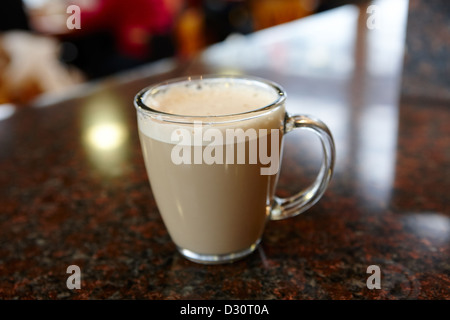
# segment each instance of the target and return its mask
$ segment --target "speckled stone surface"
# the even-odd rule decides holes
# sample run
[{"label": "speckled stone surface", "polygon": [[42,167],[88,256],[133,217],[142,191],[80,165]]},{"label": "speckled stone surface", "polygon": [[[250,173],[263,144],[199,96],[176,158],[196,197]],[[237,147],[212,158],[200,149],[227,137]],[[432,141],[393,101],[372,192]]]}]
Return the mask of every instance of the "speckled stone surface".
[{"label": "speckled stone surface", "polygon": [[[324,57],[312,64],[308,72],[283,69],[283,64],[294,66],[295,56],[286,54],[298,43],[279,36],[275,46],[271,40],[277,32],[302,39],[305,51],[310,43],[321,43],[321,36],[307,34],[319,17],[293,23],[249,39],[258,51],[267,55],[261,66],[255,69],[232,65],[243,72],[268,78],[281,83],[288,91],[288,108],[291,112],[314,114],[328,124],[335,137],[338,157],[333,179],[323,198],[303,215],[287,220],[269,222],[259,248],[245,259],[227,265],[203,266],[186,260],[177,252],[160,218],[146,175],[138,138],[133,98],[137,91],[150,83],[177,76],[203,72],[220,72],[224,67],[203,56],[188,64],[163,64],[82,87],[67,98],[37,102],[34,106],[21,107],[10,117],[0,121],[0,299],[450,299],[450,211],[448,191],[450,187],[450,100],[418,99],[401,93],[400,72],[372,73],[364,62],[371,50],[364,50],[364,40],[387,41],[382,37],[371,37],[365,26],[365,17],[351,8],[339,9],[324,13],[331,20],[345,11],[344,19],[355,22],[348,27],[357,29],[355,38],[344,38],[353,33],[343,27],[340,45],[333,47],[334,57],[354,59],[356,68],[348,70],[329,68]],[[316,140],[306,134],[287,136],[278,194],[287,196],[309,183],[317,171],[320,152]],[[110,128],[115,127],[115,145],[99,146],[93,137],[92,128]],[[66,269],[72,264],[81,268],[81,289],[68,290]],[[378,265],[381,271],[381,289],[369,289],[366,284],[369,265]],[[403,52],[387,50],[387,56],[401,64]]]}]

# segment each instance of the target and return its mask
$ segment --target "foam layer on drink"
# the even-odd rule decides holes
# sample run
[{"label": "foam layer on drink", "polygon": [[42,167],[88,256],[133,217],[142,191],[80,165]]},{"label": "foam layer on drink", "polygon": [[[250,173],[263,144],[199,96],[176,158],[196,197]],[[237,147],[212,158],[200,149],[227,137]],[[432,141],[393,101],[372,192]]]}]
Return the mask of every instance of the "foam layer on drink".
[{"label": "foam layer on drink", "polygon": [[[231,79],[219,79],[205,80],[179,83],[163,87],[156,92],[149,92],[143,102],[152,109],[166,113],[183,116],[189,116],[189,121],[196,122],[197,128],[200,123],[205,131],[210,128],[222,130],[236,128],[246,129],[279,128],[284,117],[284,107],[266,111],[267,115],[244,121],[230,122],[230,119],[248,118],[248,115],[240,116],[213,118],[219,116],[226,116],[239,114],[263,108],[275,102],[279,97],[275,89],[267,85],[249,80]],[[158,121],[158,117],[145,116],[141,114],[137,117],[140,131],[148,137],[168,143],[175,143],[172,138],[172,133],[179,128],[188,128],[194,135],[194,125],[172,124],[162,121]],[[228,123],[219,123],[224,121]]]},{"label": "foam layer on drink", "polygon": [[261,108],[270,104],[278,98],[275,91],[260,85],[245,85],[242,80],[226,81],[220,81],[216,80],[204,80],[191,83],[187,82],[182,85],[172,85],[154,95],[149,95],[146,100],[145,103],[152,108],[166,113],[191,116],[217,116],[228,115],[246,112]]}]

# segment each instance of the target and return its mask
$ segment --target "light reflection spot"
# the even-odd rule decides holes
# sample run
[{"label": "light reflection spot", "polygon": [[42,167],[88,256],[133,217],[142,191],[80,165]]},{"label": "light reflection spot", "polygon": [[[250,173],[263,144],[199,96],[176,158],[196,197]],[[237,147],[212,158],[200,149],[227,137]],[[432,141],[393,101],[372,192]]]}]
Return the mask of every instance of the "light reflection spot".
[{"label": "light reflection spot", "polygon": [[93,126],[87,130],[87,141],[89,145],[95,148],[103,150],[110,150],[118,148],[125,141],[126,135],[126,131],[123,125],[115,123],[106,123],[104,124],[98,124]]}]

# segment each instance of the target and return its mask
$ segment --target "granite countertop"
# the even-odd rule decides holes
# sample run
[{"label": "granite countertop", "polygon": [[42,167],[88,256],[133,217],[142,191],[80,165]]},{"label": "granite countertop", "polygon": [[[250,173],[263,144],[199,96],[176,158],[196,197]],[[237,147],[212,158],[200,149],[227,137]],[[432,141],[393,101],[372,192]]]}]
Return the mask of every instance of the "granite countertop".
[{"label": "granite countertop", "polygon": [[[372,30],[367,27],[367,6],[345,6],[244,37],[236,36],[213,46],[191,61],[164,60],[140,69],[81,86],[63,97],[47,96],[29,106],[16,108],[10,117],[0,120],[0,299],[450,299],[450,212],[448,191],[450,187],[449,97],[412,96],[408,81],[415,59],[409,58],[403,69],[408,1],[378,1],[387,14],[382,28]],[[178,76],[213,72],[239,72],[267,78],[280,83],[288,93],[288,110],[292,113],[305,113],[315,115],[329,125],[336,141],[337,157],[333,179],[323,198],[308,211],[292,219],[269,222],[259,248],[249,257],[231,264],[206,266],[187,261],[177,252],[161,220],[147,178],[138,137],[133,97],[142,88],[153,82]],[[278,194],[288,195],[308,184],[317,172],[320,153],[316,140],[304,133],[302,140],[293,134],[286,142]],[[77,265],[81,272],[81,289],[69,289],[67,267]],[[368,289],[369,266],[378,266],[381,272],[380,289]],[[422,91],[440,84],[423,80]],[[106,130],[109,144],[97,133]]]}]

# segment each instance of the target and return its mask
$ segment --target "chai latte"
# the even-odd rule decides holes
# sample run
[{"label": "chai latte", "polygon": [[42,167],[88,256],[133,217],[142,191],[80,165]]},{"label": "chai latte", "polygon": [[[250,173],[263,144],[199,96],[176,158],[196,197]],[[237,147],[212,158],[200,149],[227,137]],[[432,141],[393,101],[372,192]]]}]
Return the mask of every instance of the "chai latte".
[{"label": "chai latte", "polygon": [[[260,162],[239,164],[235,162],[231,164],[174,164],[171,160],[171,153],[177,142],[171,139],[173,131],[182,128],[193,129],[193,124],[181,124],[159,121],[143,115],[138,115],[139,134],[147,171],[154,197],[163,220],[172,239],[179,248],[202,254],[218,255],[238,252],[257,244],[262,235],[270,210],[278,174],[262,175],[260,169],[267,165]],[[262,108],[277,100],[277,94],[272,88],[255,84],[250,86],[243,80],[218,81],[204,80],[200,84],[174,84],[146,98],[145,104],[155,110],[166,113],[187,116],[191,120],[197,116],[221,116],[244,113]],[[267,129],[269,137],[266,137],[269,155],[272,151],[270,143],[271,128],[279,130],[279,139],[276,150],[280,155],[285,111],[283,105],[266,112],[263,116],[253,117],[248,114],[236,116],[240,121],[224,123],[207,122],[207,127],[223,131],[227,128],[251,129]],[[250,138],[242,142],[234,141],[233,146],[234,150],[243,147],[246,151],[247,160],[251,142]],[[192,150],[197,147],[206,148],[208,143],[203,141],[201,146],[191,145]],[[224,155],[228,149],[225,141],[222,146]],[[256,137],[259,141],[261,136]]]}]

